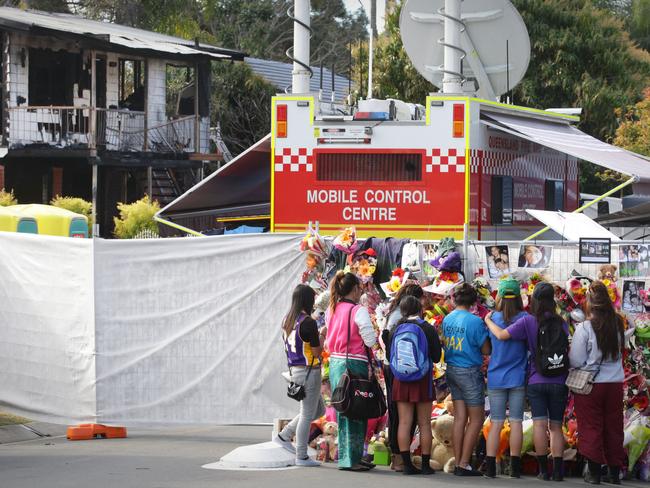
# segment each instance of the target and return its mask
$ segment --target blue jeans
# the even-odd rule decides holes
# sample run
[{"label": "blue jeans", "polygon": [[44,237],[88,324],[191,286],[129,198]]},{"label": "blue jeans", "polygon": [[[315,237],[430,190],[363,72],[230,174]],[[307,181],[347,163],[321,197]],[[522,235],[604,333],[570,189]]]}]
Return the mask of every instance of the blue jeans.
[{"label": "blue jeans", "polygon": [[447,384],[451,392],[452,400],[457,401],[464,401],[467,406],[482,406],[485,404],[484,389],[484,378],[479,366],[471,367],[467,368],[454,366],[447,364],[446,374],[447,378]]},{"label": "blue jeans", "polygon": [[506,418],[506,405],[509,409],[509,416],[510,421],[516,421],[521,422],[523,419],[525,393],[525,387],[521,386],[522,387],[493,389],[488,389],[488,394],[490,405],[490,418],[496,422],[503,422]]},{"label": "blue jeans", "polygon": [[533,384],[528,386],[527,390],[528,400],[531,406],[533,420],[548,420],[552,423],[562,423],[566,406],[568,394],[568,388],[563,384]]}]

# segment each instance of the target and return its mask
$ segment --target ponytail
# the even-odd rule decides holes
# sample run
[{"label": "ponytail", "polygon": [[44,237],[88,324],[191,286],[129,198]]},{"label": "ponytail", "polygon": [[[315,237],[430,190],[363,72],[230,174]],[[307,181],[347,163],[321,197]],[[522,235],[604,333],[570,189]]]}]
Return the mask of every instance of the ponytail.
[{"label": "ponytail", "polygon": [[335,311],[336,306],[342,298],[352,292],[355,287],[359,284],[359,280],[355,274],[341,270],[339,270],[331,281],[330,288],[330,297],[329,306],[332,313]]}]

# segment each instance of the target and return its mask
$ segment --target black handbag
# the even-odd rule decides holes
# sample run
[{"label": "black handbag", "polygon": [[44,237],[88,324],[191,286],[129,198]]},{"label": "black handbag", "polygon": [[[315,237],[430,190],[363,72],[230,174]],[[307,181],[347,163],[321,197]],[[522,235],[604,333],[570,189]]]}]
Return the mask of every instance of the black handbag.
[{"label": "black handbag", "polygon": [[[299,384],[292,381],[291,380],[287,388],[287,396],[299,402],[303,400],[306,396],[305,389],[304,385]],[[310,364],[309,369],[305,378],[305,384],[308,379],[312,369],[314,361],[313,356]]]},{"label": "black handbag", "polygon": [[348,318],[348,341],[346,349],[346,369],[332,393],[331,404],[340,414],[352,420],[365,420],[383,416],[387,408],[384,393],[374,373],[372,366],[372,359],[366,347],[366,352],[368,356],[370,371],[368,378],[352,373],[348,367],[350,330],[352,308]]}]

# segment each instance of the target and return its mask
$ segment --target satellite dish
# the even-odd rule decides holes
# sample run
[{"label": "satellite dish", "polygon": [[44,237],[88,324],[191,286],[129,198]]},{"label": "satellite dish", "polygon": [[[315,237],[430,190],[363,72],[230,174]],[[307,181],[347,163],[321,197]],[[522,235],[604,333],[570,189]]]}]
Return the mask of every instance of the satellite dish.
[{"label": "satellite dish", "polygon": [[[463,0],[461,4],[461,23],[457,23],[461,30],[459,51],[465,52],[462,63],[462,75],[464,79],[464,91],[474,92],[482,98],[495,99],[517,85],[525,75],[530,59],[530,42],[527,29],[518,11],[508,0]],[[401,35],[404,47],[409,57],[420,74],[437,87],[442,88],[442,82],[445,70],[444,63],[445,38],[444,29],[444,8],[445,0],[407,0],[401,12],[400,21]]]}]

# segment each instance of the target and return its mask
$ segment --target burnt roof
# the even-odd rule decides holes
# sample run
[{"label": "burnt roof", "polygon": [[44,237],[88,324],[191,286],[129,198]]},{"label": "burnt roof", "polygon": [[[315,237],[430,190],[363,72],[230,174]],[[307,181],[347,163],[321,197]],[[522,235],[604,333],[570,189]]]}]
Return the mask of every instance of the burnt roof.
[{"label": "burnt roof", "polygon": [[189,57],[201,57],[221,59],[244,60],[245,53],[168,35],[107,22],[88,19],[77,15],[62,13],[52,13],[34,10],[25,10],[8,7],[0,7],[0,28],[37,35],[48,35],[61,38],[83,40],[90,46],[116,51],[138,52],[145,54],[176,58]]}]

